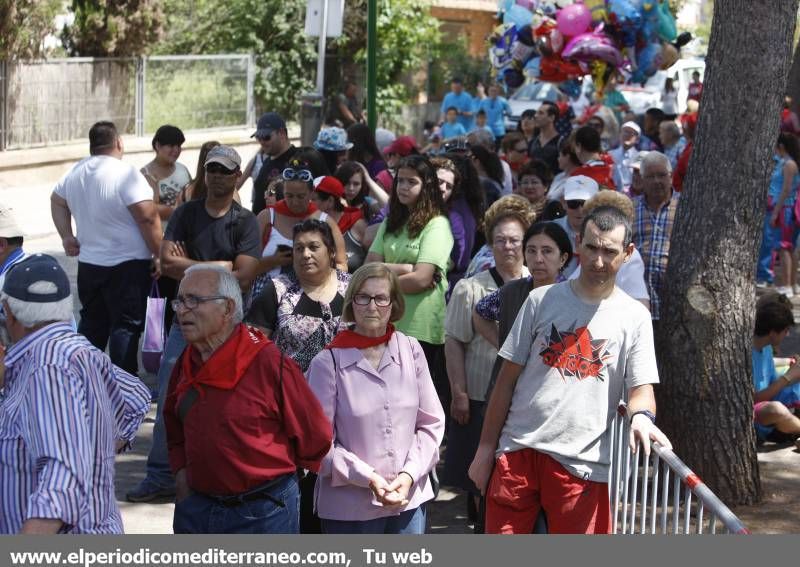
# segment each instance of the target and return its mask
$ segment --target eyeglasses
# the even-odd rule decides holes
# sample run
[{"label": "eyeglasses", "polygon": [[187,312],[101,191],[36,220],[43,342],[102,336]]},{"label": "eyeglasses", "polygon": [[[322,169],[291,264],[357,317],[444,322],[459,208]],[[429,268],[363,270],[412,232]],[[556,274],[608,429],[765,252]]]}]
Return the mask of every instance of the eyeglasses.
[{"label": "eyeglasses", "polygon": [[256,139],[259,141],[265,141],[267,142],[271,140],[271,134],[267,134],[269,135],[256,136]]},{"label": "eyeglasses", "polygon": [[522,243],[522,239],[507,239],[502,237],[497,237],[493,241],[494,246],[503,247],[509,245],[514,248],[520,247]]},{"label": "eyeglasses", "polygon": [[374,301],[377,307],[385,307],[389,306],[392,302],[390,297],[385,296],[381,295],[377,296],[372,296],[365,294],[357,294],[353,296],[353,301],[356,305],[363,306],[367,306],[370,302]]},{"label": "eyeglasses", "polygon": [[528,150],[527,146],[523,146],[525,147],[514,147],[513,150],[519,153],[526,153]]},{"label": "eyeglasses", "polygon": [[573,200],[567,200],[566,203],[568,208],[574,210],[576,210],[580,208],[584,205],[586,201],[584,200],[577,199]]},{"label": "eyeglasses", "polygon": [[188,310],[193,310],[199,306],[202,303],[215,300],[228,299],[226,296],[214,295],[216,296],[196,296],[192,295],[180,296],[170,302],[170,303],[174,311],[177,311],[182,305]]},{"label": "eyeglasses", "polygon": [[296,179],[305,182],[309,182],[313,179],[313,175],[310,170],[304,169],[295,169],[290,167],[283,170],[282,175],[283,180],[294,180]]},{"label": "eyeglasses", "polygon": [[205,172],[218,175],[233,175],[237,170],[231,170],[218,163],[212,163],[205,166]]}]

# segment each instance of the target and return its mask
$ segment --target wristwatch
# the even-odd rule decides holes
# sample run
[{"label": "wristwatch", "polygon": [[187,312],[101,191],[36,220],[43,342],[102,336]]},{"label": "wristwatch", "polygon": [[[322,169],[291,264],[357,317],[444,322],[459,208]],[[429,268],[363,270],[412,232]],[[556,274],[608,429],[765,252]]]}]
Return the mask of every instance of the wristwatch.
[{"label": "wristwatch", "polygon": [[636,415],[640,414],[643,414],[650,419],[652,423],[655,423],[656,419],[656,415],[652,412],[648,410],[644,409],[645,410],[639,410],[630,415],[630,421],[631,423],[633,419]]}]

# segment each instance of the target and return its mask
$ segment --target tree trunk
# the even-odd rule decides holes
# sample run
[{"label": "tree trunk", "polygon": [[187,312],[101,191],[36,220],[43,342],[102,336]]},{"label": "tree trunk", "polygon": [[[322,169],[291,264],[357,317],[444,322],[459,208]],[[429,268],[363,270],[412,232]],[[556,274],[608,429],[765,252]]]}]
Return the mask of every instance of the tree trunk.
[{"label": "tree trunk", "polygon": [[687,181],[674,224],[657,347],[660,362],[659,421],[669,435],[678,455],[729,505],[757,503],[761,493],[752,416],[753,397],[751,347],[754,318],[754,273],[765,211],[766,193],[778,131],[779,115],[789,64],[798,0],[716,0],[715,5],[698,130]]},{"label": "tree trunk", "polygon": [[786,94],[790,96],[793,102],[792,109],[797,113],[800,109],[800,42],[795,49],[791,67],[788,76],[786,88]]}]

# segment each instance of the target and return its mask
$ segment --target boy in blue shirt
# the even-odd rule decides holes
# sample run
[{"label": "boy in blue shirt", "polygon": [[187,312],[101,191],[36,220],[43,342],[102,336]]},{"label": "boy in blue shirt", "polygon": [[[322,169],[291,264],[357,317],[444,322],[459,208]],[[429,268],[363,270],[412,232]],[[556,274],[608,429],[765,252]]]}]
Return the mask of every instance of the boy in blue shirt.
[{"label": "boy in blue shirt", "polygon": [[795,438],[795,443],[800,449],[800,420],[795,413],[800,406],[800,354],[788,359],[776,359],[780,363],[791,365],[784,374],[777,376],[774,354],[794,324],[791,303],[785,296],[773,293],[762,297],[757,304],[756,321],[752,345],[752,354],[754,389],[754,422],[759,440]]},{"label": "boy in blue shirt", "polygon": [[458,117],[458,111],[456,107],[450,106],[446,112],[446,122],[442,124],[441,128],[442,138],[445,140],[460,136],[465,136],[467,133],[463,125],[457,121]]}]

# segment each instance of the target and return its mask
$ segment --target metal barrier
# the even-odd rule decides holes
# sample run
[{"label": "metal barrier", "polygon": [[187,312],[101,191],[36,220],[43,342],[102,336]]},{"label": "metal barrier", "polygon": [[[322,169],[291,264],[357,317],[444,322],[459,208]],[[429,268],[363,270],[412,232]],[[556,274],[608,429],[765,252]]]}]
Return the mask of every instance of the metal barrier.
[{"label": "metal barrier", "polygon": [[255,62],[251,54],[227,55],[157,56],[134,58],[65,58],[31,62],[0,62],[0,150],[41,146],[85,139],[92,124],[98,120],[112,120],[121,133],[144,136],[166,123],[174,124],[187,131],[212,128],[253,126],[255,122],[254,86],[255,82]]},{"label": "metal barrier", "polygon": [[612,533],[631,534],[716,534],[719,529],[722,533],[745,534],[751,533],[738,518],[673,451],[662,447],[657,443],[652,443],[650,456],[646,458],[638,443],[635,452],[629,448],[629,425],[624,405],[621,405],[610,432],[611,452],[611,469],[609,475],[609,496],[612,518]]}]

